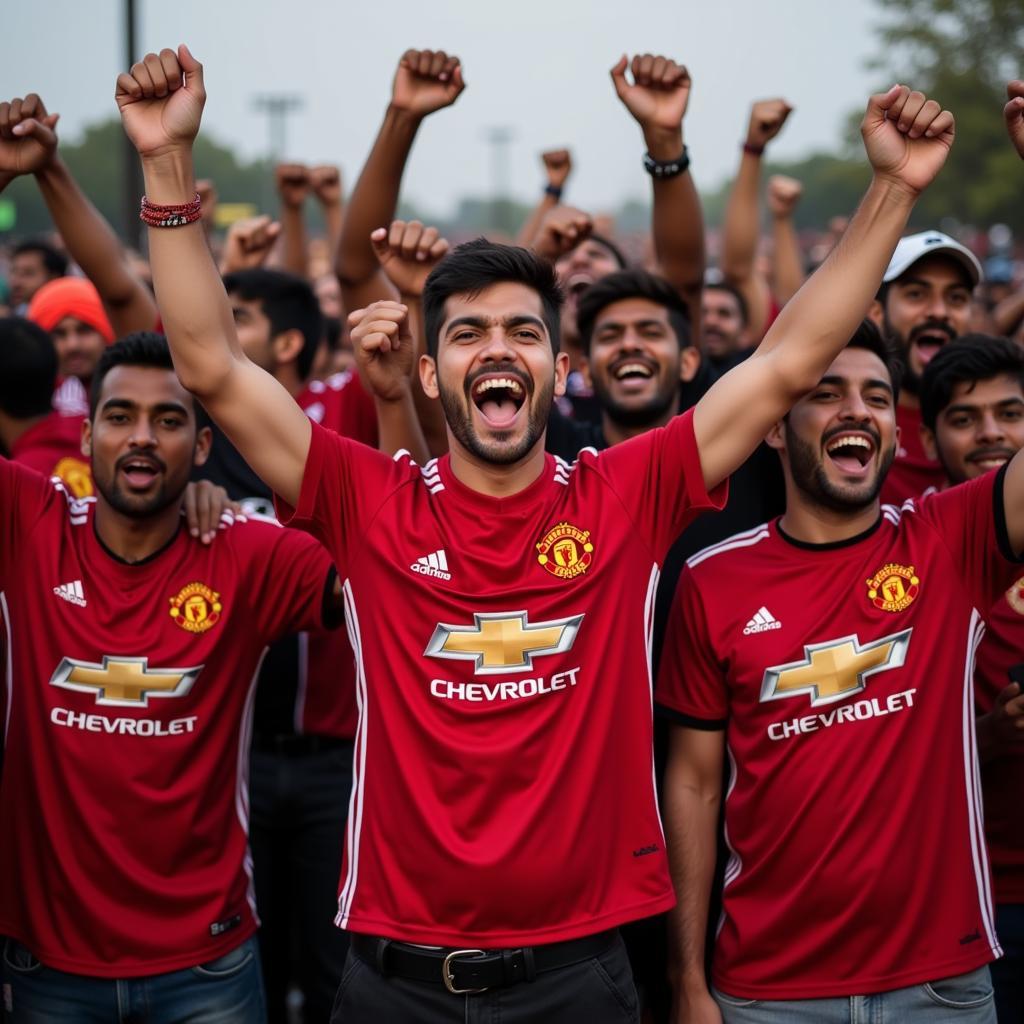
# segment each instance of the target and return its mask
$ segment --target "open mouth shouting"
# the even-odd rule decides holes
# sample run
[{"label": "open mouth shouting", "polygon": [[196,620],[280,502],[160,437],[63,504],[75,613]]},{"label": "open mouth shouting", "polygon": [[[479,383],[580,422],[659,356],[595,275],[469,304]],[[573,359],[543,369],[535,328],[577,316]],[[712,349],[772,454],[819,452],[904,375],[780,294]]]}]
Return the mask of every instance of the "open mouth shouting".
[{"label": "open mouth shouting", "polygon": [[618,360],[609,367],[610,378],[619,384],[622,390],[629,393],[643,390],[648,382],[656,377],[658,368],[657,364],[651,360],[635,355],[629,355]]},{"label": "open mouth shouting", "polygon": [[828,458],[846,476],[865,476],[878,448],[875,438],[867,432],[842,431],[834,435],[826,442],[825,451]]},{"label": "open mouth shouting", "polygon": [[930,322],[920,326],[912,332],[910,342],[916,349],[923,364],[927,365],[937,352],[946,344],[954,340],[956,336],[952,329],[943,322]]},{"label": "open mouth shouting", "polygon": [[116,470],[126,483],[128,490],[135,492],[143,492],[149,489],[156,480],[160,477],[164,470],[163,464],[154,457],[135,454],[119,459]]},{"label": "open mouth shouting", "polygon": [[496,431],[507,431],[513,428],[518,416],[526,401],[528,387],[518,374],[503,371],[486,373],[479,376],[472,382],[470,389],[470,397],[481,417],[489,428]]},{"label": "open mouth shouting", "polygon": [[578,303],[581,295],[585,291],[594,283],[595,278],[591,273],[582,271],[572,274],[565,282],[564,288],[567,300],[571,306],[575,307]]}]

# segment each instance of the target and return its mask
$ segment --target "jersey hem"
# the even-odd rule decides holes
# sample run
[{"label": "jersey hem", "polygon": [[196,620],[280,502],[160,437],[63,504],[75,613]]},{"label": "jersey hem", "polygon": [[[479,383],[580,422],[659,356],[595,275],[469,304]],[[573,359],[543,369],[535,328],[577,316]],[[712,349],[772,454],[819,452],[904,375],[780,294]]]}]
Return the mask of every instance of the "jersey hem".
[{"label": "jersey hem", "polygon": [[848,979],[841,983],[770,987],[731,981],[725,974],[712,970],[712,980],[714,987],[727,995],[743,999],[774,1001],[826,998],[842,998],[886,992],[957,976],[977,969],[995,960],[998,955],[987,946],[983,954],[947,962],[927,969],[921,968],[889,975]]},{"label": "jersey hem", "polygon": [[450,947],[512,948],[553,943],[585,937],[632,921],[670,910],[676,905],[675,892],[669,891],[654,899],[571,924],[557,926],[547,929],[513,932],[466,933],[434,930],[430,928],[374,919],[354,914],[350,915],[345,930],[387,938],[396,941]]},{"label": "jersey hem", "polygon": [[83,962],[56,954],[52,955],[33,941],[29,936],[0,919],[0,935],[8,936],[29,950],[44,966],[75,975],[112,980],[143,977],[174,972],[204,964],[227,954],[256,934],[258,925],[253,921],[229,933],[230,939],[188,954],[143,963],[99,962]]}]

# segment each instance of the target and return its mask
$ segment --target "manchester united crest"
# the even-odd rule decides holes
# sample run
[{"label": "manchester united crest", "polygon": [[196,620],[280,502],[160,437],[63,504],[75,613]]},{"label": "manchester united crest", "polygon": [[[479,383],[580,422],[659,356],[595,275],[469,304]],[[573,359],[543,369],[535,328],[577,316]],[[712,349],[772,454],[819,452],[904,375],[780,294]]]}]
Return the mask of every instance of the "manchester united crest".
[{"label": "manchester united crest", "polygon": [[202,633],[213,627],[219,620],[223,608],[219,599],[220,595],[201,582],[193,582],[182,588],[175,597],[170,599],[170,614],[175,623],[190,633]]},{"label": "manchester united crest", "polygon": [[536,546],[538,553],[538,562],[551,574],[562,579],[572,579],[586,572],[592,563],[594,548],[589,531],[583,530],[567,522],[563,521],[550,530]]},{"label": "manchester united crest", "polygon": [[900,612],[912,603],[919,593],[921,581],[915,573],[913,566],[904,566],[894,563],[887,563],[874,576],[867,580],[868,596],[874,606],[888,612]]},{"label": "manchester united crest", "polygon": [[1006,599],[1011,608],[1020,615],[1024,616],[1024,577],[1020,577],[1006,592]]}]

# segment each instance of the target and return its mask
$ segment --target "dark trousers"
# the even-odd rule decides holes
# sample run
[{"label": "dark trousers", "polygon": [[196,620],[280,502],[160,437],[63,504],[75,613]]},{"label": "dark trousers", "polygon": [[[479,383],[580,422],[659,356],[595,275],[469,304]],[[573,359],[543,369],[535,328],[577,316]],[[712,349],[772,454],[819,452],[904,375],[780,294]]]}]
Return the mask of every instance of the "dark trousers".
[{"label": "dark trousers", "polygon": [[997,1015],[1000,1024],[1024,1024],[1024,904],[1001,904],[996,907],[996,931],[1005,955],[989,965],[995,996]]},{"label": "dark trousers", "polygon": [[637,1024],[640,1017],[629,961],[620,938],[603,953],[580,963],[539,973],[534,980],[477,994],[453,995],[441,983],[431,984],[380,975],[377,970],[350,952],[331,1018],[331,1024],[473,1024]]},{"label": "dark trousers", "polygon": [[343,971],[348,945],[347,935],[334,925],[337,903],[337,892],[352,776],[352,743],[344,743],[311,753],[266,753],[254,749],[251,759],[250,796],[250,840],[253,856],[256,897],[261,923],[259,937],[270,1024],[286,1024],[286,994],[291,985],[298,987],[304,996],[304,1024],[326,1024]]}]

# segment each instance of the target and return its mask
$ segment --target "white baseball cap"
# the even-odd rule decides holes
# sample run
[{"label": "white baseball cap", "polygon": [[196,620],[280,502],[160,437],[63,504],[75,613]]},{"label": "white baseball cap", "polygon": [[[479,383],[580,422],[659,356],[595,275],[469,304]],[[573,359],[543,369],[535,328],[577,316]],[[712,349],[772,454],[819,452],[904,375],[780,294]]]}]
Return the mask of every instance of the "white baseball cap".
[{"label": "white baseball cap", "polygon": [[949,236],[939,231],[930,230],[903,237],[898,243],[883,278],[883,282],[888,283],[899,277],[915,263],[926,256],[938,253],[946,254],[961,265],[966,271],[973,287],[983,278],[982,266],[974,254],[966,247]]}]

